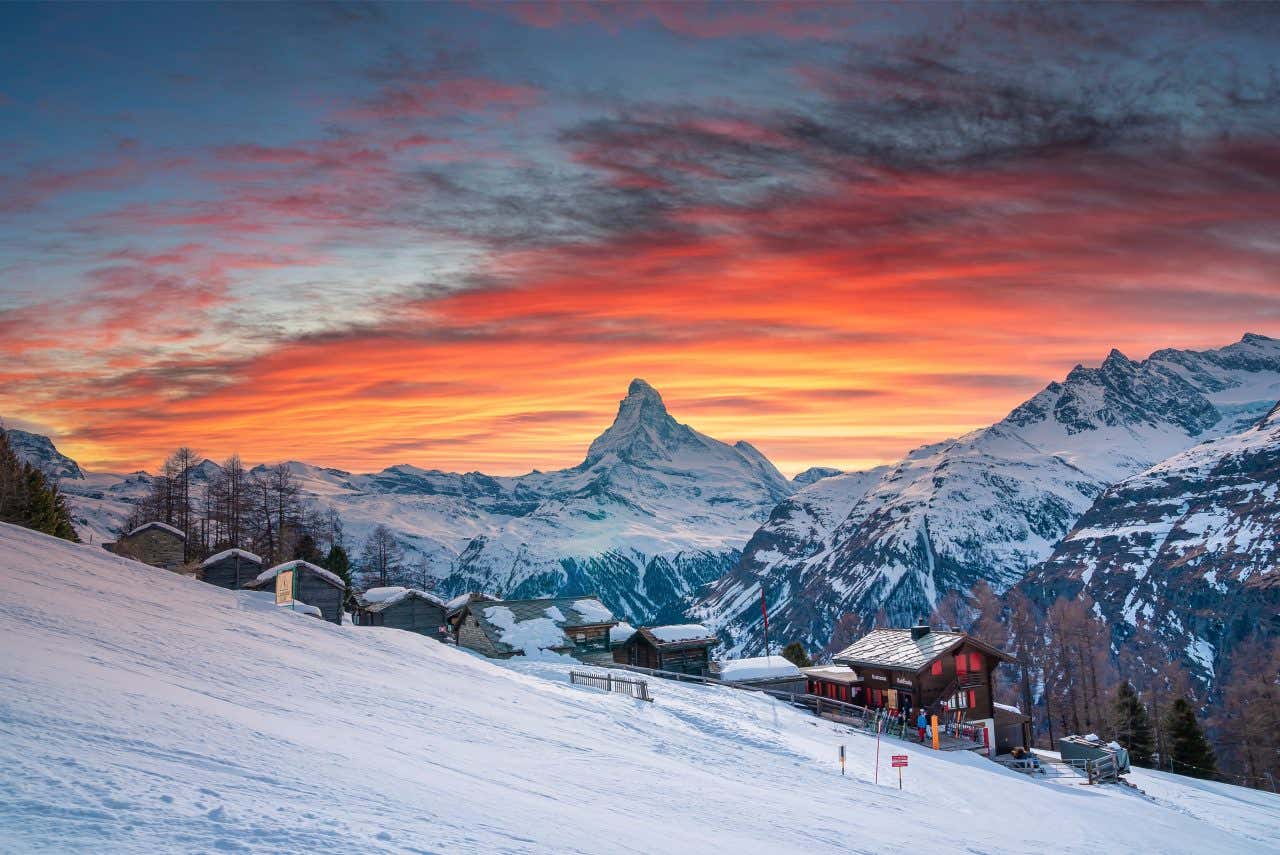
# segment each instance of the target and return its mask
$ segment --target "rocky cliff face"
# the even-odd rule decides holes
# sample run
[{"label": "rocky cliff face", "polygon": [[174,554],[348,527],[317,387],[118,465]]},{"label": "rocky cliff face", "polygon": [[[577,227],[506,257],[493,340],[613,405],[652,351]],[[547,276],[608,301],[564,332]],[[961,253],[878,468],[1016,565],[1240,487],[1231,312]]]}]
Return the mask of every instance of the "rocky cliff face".
[{"label": "rocky cliff face", "polygon": [[69,480],[83,480],[84,474],[75,461],[59,452],[51,440],[45,436],[15,429],[9,429],[4,431],[11,447],[19,459],[29,463],[39,469],[48,477],[56,481]]},{"label": "rocky cliff face", "polygon": [[[759,589],[764,586],[774,627],[785,627],[786,637],[819,650],[828,643],[837,619],[850,613],[866,627],[880,611],[893,623],[904,624],[929,611],[948,590],[968,591],[981,579],[1001,592],[1020,580],[1029,569],[1044,560],[1108,486],[1200,441],[1225,435],[1257,420],[1280,398],[1280,341],[1251,334],[1236,344],[1205,352],[1163,350],[1138,363],[1113,350],[1097,368],[1075,367],[1062,382],[1053,382],[998,423],[960,438],[918,449],[868,482],[848,480],[849,509],[840,501],[816,515],[791,503],[780,507],[744,551],[743,559],[693,606],[693,614],[727,633],[735,649],[758,649],[760,641]],[[839,484],[844,475],[812,485]]]},{"label": "rocky cliff face", "polygon": [[1280,404],[1262,420],[1243,431],[1193,447],[1111,487],[1087,511],[1046,561],[1034,568],[1021,585],[1045,606],[1060,596],[1075,597],[1084,591],[1096,602],[1095,613],[1109,627],[1116,650],[1126,647],[1150,664],[1181,660],[1195,677],[1209,684],[1228,664],[1235,644],[1255,629],[1280,633]]}]

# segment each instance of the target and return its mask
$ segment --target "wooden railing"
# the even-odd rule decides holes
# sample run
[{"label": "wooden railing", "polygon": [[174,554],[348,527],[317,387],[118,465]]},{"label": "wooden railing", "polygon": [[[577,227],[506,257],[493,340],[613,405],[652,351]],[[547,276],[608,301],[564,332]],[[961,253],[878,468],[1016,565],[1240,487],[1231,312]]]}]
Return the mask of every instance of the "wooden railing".
[{"label": "wooden railing", "polygon": [[602,675],[576,671],[570,671],[571,684],[584,685],[610,692],[619,693],[644,701],[652,701],[646,681],[615,677],[610,672]]}]

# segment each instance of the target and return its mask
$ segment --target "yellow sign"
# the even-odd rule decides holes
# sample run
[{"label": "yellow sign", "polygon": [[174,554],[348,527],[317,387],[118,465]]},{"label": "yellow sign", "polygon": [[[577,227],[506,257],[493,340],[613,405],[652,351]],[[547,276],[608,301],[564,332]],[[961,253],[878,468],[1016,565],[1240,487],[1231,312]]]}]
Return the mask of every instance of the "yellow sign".
[{"label": "yellow sign", "polygon": [[287,570],[279,573],[276,578],[275,595],[275,600],[277,605],[289,603],[294,600],[293,591],[294,570]]}]

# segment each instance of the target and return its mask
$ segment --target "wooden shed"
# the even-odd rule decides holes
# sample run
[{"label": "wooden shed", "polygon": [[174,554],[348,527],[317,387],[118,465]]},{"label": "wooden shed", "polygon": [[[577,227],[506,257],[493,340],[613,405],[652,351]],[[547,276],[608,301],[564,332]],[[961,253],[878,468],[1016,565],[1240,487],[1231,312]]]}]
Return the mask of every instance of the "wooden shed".
[{"label": "wooden shed", "polygon": [[445,602],[431,593],[421,590],[396,586],[369,589],[356,599],[355,624],[362,626],[381,626],[414,632],[441,641],[449,640],[449,630]]},{"label": "wooden shed", "polygon": [[993,712],[996,748],[998,754],[1010,753],[1014,747],[1031,748],[1031,718],[1016,707],[995,702]]},{"label": "wooden shed", "polygon": [[210,556],[199,565],[198,578],[207,583],[233,590],[241,588],[258,577],[263,569],[263,560],[256,554],[236,548],[231,548]]},{"label": "wooden shed", "polygon": [[319,609],[324,620],[341,625],[342,608],[345,591],[345,584],[340,577],[328,570],[301,559],[281,563],[262,572],[244,587],[252,589],[271,590],[275,589],[277,576],[285,572],[293,572],[293,590],[296,601]]},{"label": "wooden shed", "polygon": [[682,624],[641,628],[632,632],[626,640],[614,647],[613,656],[615,662],[666,671],[703,676],[707,676],[710,669],[710,650],[718,644],[719,640],[709,629],[699,624]]},{"label": "wooden shed", "polygon": [[134,559],[150,565],[170,570],[178,570],[185,564],[186,536],[180,529],[159,521],[151,521],[138,526],[112,543],[103,544],[104,548],[118,555]]},{"label": "wooden shed", "polygon": [[518,655],[532,655],[543,650],[568,655],[592,664],[605,665],[613,662],[608,633],[618,622],[609,609],[595,596],[524,600],[482,601],[467,603],[459,615],[457,639],[459,645],[495,658],[507,658]]}]

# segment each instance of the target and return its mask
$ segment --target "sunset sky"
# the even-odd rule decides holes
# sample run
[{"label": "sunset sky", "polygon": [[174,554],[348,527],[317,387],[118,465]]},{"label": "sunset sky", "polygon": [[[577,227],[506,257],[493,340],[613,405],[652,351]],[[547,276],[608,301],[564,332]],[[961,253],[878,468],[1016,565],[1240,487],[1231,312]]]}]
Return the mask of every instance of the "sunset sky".
[{"label": "sunset sky", "polygon": [[363,471],[398,463],[505,474],[577,464],[635,376],[650,381],[678,419],[722,440],[748,439],[790,474],[813,464],[853,468],[895,459],[914,446],[990,423],[1078,362],[1097,364],[1114,345],[1136,359],[1162,347],[1221,347],[1249,331],[1280,336],[1280,6],[717,5],[467,5],[0,5],[0,414],[9,426],[41,430],[89,469],[153,468],[177,444],[218,459],[236,450],[251,463],[289,458]]}]

